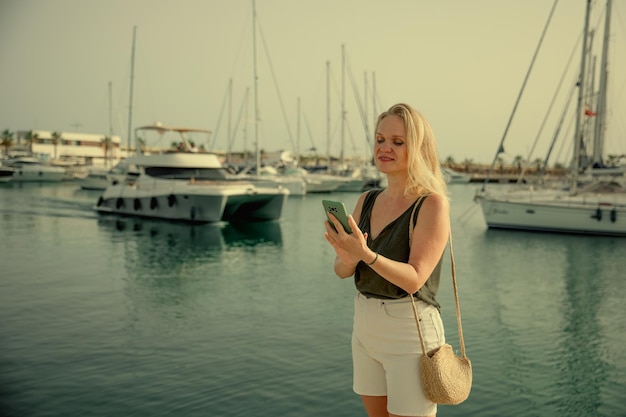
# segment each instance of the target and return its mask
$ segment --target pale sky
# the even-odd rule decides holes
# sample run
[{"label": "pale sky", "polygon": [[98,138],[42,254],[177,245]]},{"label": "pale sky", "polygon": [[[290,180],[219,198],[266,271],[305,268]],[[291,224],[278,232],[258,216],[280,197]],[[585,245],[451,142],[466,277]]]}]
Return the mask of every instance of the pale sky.
[{"label": "pale sky", "polygon": [[[554,1],[545,0],[256,0],[257,20],[259,139],[261,148],[268,151],[285,149],[304,152],[314,144],[322,155],[327,149],[326,61],[330,61],[331,87],[331,153],[338,156],[341,143],[342,44],[346,46],[345,105],[348,116],[344,137],[346,156],[367,154],[368,145],[354,92],[366,100],[367,121],[371,129],[373,115],[400,101],[410,103],[430,120],[438,140],[440,158],[490,163],[500,143]],[[109,134],[109,81],[112,85],[113,131],[126,143],[127,137],[133,27],[137,26],[132,127],[156,123],[214,130],[215,149],[228,149],[228,83],[232,78],[231,131],[235,126],[246,88],[250,88],[247,134],[243,134],[243,121],[233,140],[232,150],[253,149],[254,135],[252,0],[0,0],[0,130],[44,130]],[[561,96],[566,93],[580,67],[579,36],[583,29],[585,0],[560,0],[504,144],[506,160],[528,156],[563,72],[567,70]],[[626,0],[614,0],[610,49],[609,114],[605,149],[609,153],[626,153]],[[563,97],[556,104],[531,159],[543,158],[563,108]],[[596,1],[590,24],[602,34],[604,1]],[[562,161],[571,159],[570,141],[554,151]],[[372,96],[372,78],[376,79],[376,108]],[[298,98],[301,104],[300,132],[298,136]],[[575,55],[570,69],[565,68],[572,51]],[[284,118],[278,98],[279,92],[286,113]],[[571,121],[561,130],[573,132]]]}]

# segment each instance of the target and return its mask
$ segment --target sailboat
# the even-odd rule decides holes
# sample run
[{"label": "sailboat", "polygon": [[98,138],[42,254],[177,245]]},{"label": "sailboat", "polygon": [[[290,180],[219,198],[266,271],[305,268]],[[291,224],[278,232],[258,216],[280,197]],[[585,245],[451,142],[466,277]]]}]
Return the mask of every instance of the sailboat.
[{"label": "sailboat", "polygon": [[[574,152],[569,185],[558,188],[541,187],[522,191],[512,190],[507,192],[497,191],[493,192],[484,188],[476,194],[475,198],[480,204],[487,226],[492,229],[506,229],[611,236],[626,236],[626,193],[621,184],[614,180],[604,181],[597,177],[587,183],[583,183],[585,166],[581,164],[581,147],[585,140],[600,140],[598,135],[603,129],[594,129],[594,138],[584,137],[588,130],[582,128],[582,122],[589,112],[585,107],[583,100],[587,93],[585,86],[586,65],[590,51],[588,47],[589,35],[588,31],[591,2],[587,1],[580,72],[578,86],[578,103],[576,117],[576,131],[574,135]],[[607,85],[606,79],[601,79],[607,76],[606,68],[611,10],[611,0],[606,0],[606,18],[599,93],[597,120],[602,121]]]}]

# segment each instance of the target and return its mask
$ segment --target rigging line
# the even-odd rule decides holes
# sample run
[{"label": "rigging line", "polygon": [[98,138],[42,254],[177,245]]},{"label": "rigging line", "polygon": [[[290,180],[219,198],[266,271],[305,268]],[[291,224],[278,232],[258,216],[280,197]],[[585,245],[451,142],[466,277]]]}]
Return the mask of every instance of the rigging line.
[{"label": "rigging line", "polygon": [[[333,70],[331,66],[330,71],[331,90],[335,93],[333,97],[336,101],[341,102],[341,98],[340,83],[336,80],[336,75]],[[342,117],[337,117],[335,120],[334,130],[333,128],[329,138],[329,142],[332,142],[332,139],[336,137],[341,126]],[[330,143],[327,143],[327,156],[330,150]],[[341,116],[341,108],[339,113]]]},{"label": "rigging line", "polygon": [[462,224],[468,223],[467,222],[476,211],[476,210],[479,206],[478,204],[474,204],[470,206],[461,214],[461,215],[456,218],[456,221]]},{"label": "rigging line", "polygon": [[295,149],[294,141],[293,137],[286,113],[285,108],[280,91],[271,59],[265,38],[260,24],[258,21],[258,15],[257,17],[257,22],[258,28],[261,38],[272,76],[272,77],[277,94],[281,110],[286,127],[290,142],[291,146]]},{"label": "rigging line", "polygon": [[311,143],[311,147],[312,149],[316,149],[316,147],[313,138],[312,132],[307,118],[306,113],[303,112],[303,116],[306,129]]},{"label": "rigging line", "polygon": [[240,106],[235,125],[235,127],[230,138],[229,139],[228,156],[229,158],[231,153],[234,145],[235,139],[237,135],[241,120],[246,109],[248,102],[249,88],[246,88],[245,94]]},{"label": "rigging line", "polygon": [[247,53],[246,47],[249,34],[249,21],[252,20],[251,11],[247,11],[242,22],[242,27],[240,37],[237,43],[237,47],[231,50],[235,50],[235,57],[230,73],[230,78],[236,78],[235,75],[240,70],[240,66],[244,66],[247,64],[240,64],[244,59],[244,53]]},{"label": "rigging line", "polygon": [[365,137],[369,156],[373,156],[372,151],[373,153],[372,147],[370,141],[370,134],[366,118],[367,117],[364,113],[363,104],[356,85],[351,69],[350,61],[348,56],[347,63],[347,68],[349,76],[351,87],[352,85],[353,92],[361,120],[365,133]]},{"label": "rigging line", "polygon": [[127,135],[127,156],[131,155],[130,154],[132,132],[132,120],[133,106],[134,84],[135,57],[136,45],[136,38],[137,26],[133,26],[133,37],[131,53],[130,81],[129,96],[128,120]]},{"label": "rigging line", "polygon": [[[555,158],[557,161],[562,158],[564,150],[566,155],[572,155],[572,140],[563,140],[557,154]],[[570,137],[575,124],[575,115],[572,115],[570,120],[567,126],[567,129],[563,136],[564,137]],[[567,164],[567,160],[564,164],[565,165]]]},{"label": "rigging line", "polygon": [[350,143],[352,146],[353,153],[357,148],[351,130],[349,121],[346,120],[346,124],[345,124],[350,141]]},{"label": "rigging line", "polygon": [[[557,98],[567,74],[567,70],[570,66],[576,53],[579,48],[579,45],[582,38],[582,31],[573,47],[558,84],[551,101],[545,114],[541,125],[538,131],[534,141],[527,155],[526,162],[521,172],[518,177],[517,182],[519,185],[528,168],[530,161],[547,121],[550,114],[551,113]],[[573,93],[573,89],[570,89],[566,103],[567,107]],[[549,156],[549,152],[545,159],[545,163],[547,163]],[[553,148],[550,145],[550,150]]]},{"label": "rigging line", "polygon": [[218,118],[218,122],[213,135],[212,136],[212,141],[209,150],[214,150],[217,138],[218,138],[223,114],[226,106],[229,95],[229,88],[227,88],[226,92],[223,99],[222,104]]},{"label": "rigging line", "polygon": [[[550,145],[542,166],[538,173],[539,178],[543,176],[548,165],[548,162],[555,144],[559,136],[560,131],[563,125],[566,118],[567,113],[571,106],[570,105],[576,90],[576,80],[570,88],[565,105],[555,131]],[[518,179],[518,183],[521,181],[521,175]]]},{"label": "rigging line", "polygon": [[503,145],[510,126],[520,101],[527,82],[533,67],[544,38],[555,10],[558,0],[555,0],[546,23],[543,30],[538,44],[532,59],[516,101],[512,112],[506,126],[501,140],[482,187],[481,191],[485,191],[485,188],[490,178],[499,155],[503,149]]},{"label": "rigging line", "polygon": [[334,97],[337,101],[341,101],[341,97],[340,84],[337,80],[332,68],[330,70],[331,86],[334,87],[333,92],[335,93]]},{"label": "rigging line", "polygon": [[331,129],[331,133],[330,138],[332,143],[332,139],[338,136],[341,126],[341,122],[340,118],[336,118],[335,123],[333,129]]}]

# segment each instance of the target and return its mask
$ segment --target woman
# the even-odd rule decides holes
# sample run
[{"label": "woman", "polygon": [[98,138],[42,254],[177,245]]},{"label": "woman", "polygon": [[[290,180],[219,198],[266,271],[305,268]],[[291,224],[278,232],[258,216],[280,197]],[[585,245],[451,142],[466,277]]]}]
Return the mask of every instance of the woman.
[{"label": "woman", "polygon": [[[405,104],[396,104],[379,116],[375,132],[374,158],[377,169],[387,175],[388,185],[384,190],[372,190],[361,195],[348,222],[354,232],[350,234],[345,232],[336,218],[331,218],[337,231],[326,221],[326,238],[336,252],[334,271],[341,279],[354,275],[357,290],[352,343],[354,374],[354,391],[359,394],[370,417],[389,416],[436,416],[437,406],[424,396],[419,375],[419,358],[421,351],[416,325],[408,295],[412,293],[416,300],[427,350],[431,350],[445,343],[443,327],[436,298],[442,259],[450,229],[447,190],[440,168],[434,135],[429,124],[416,110]],[[409,244],[409,224],[415,207],[414,226]]]}]

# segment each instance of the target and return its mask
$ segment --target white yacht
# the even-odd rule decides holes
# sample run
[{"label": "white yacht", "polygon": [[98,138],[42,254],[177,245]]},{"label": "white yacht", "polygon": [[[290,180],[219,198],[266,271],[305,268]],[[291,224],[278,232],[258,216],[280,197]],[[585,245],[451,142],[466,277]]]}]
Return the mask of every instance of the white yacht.
[{"label": "white yacht", "polygon": [[14,169],[10,167],[4,166],[0,160],[0,182],[9,182],[12,178],[14,171]]},{"label": "white yacht", "polygon": [[[102,214],[114,214],[163,219],[196,223],[206,223],[224,221],[236,222],[278,220],[281,216],[283,207],[289,192],[286,188],[280,186],[270,187],[260,187],[249,181],[237,179],[227,172],[215,154],[211,153],[179,152],[168,152],[148,155],[139,155],[125,159],[125,163],[128,167],[128,174],[123,182],[108,186],[98,201],[95,209]],[[178,132],[182,135],[191,129],[168,128],[160,125],[157,129]],[[138,128],[147,129],[152,127]]]},{"label": "white yacht", "polygon": [[127,173],[127,169],[126,160],[120,162],[112,168],[100,167],[92,167],[88,168],[86,175],[78,179],[81,189],[88,190],[97,190],[104,191],[109,186],[124,181]]},{"label": "white yacht", "polygon": [[243,179],[253,182],[256,186],[267,187],[275,187],[277,186],[289,189],[290,196],[303,196],[307,193],[306,181],[300,176],[295,176],[283,175],[275,168],[271,166],[265,166],[260,168],[260,172],[257,176],[255,166],[247,166],[240,172],[236,174],[237,178]]},{"label": "white yacht", "polygon": [[59,182],[66,179],[66,168],[49,165],[44,162],[40,159],[34,156],[17,156],[3,161],[4,165],[13,169],[14,171],[10,181],[15,182]]},{"label": "white yacht", "polygon": [[450,169],[451,168],[442,167],[441,169],[445,179],[448,184],[454,184],[469,183],[471,179],[470,175],[466,173],[461,172]]}]

